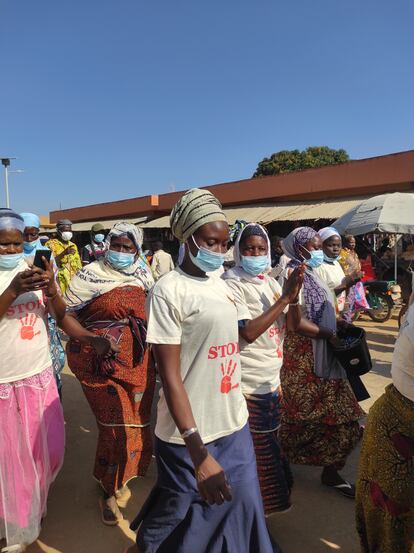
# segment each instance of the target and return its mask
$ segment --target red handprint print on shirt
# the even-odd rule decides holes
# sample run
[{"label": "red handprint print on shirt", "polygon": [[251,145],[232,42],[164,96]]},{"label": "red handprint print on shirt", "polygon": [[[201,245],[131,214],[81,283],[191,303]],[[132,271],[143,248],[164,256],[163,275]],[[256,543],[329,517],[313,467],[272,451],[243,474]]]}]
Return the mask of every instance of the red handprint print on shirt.
[{"label": "red handprint print on shirt", "polygon": [[36,336],[40,334],[40,331],[35,332],[34,327],[36,323],[38,316],[32,313],[33,314],[28,314],[24,317],[20,318],[21,328],[20,334],[22,340],[32,340]]},{"label": "red handprint print on shirt", "polygon": [[230,360],[227,365],[223,362],[221,365],[221,372],[223,377],[221,381],[221,386],[220,391],[224,394],[228,394],[232,390],[238,387],[239,383],[233,385],[231,380],[234,373],[237,367],[237,363]]}]

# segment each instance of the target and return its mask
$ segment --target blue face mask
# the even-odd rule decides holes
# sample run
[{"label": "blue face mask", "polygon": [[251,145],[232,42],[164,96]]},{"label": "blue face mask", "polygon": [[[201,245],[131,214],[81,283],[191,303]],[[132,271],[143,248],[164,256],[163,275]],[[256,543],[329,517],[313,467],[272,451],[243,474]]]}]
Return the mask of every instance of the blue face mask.
[{"label": "blue face mask", "polygon": [[311,258],[307,260],[305,260],[305,264],[311,268],[316,268],[323,264],[324,259],[324,255],[322,250],[312,250],[314,251],[310,252]]},{"label": "blue face mask", "polygon": [[102,243],[104,241],[105,237],[105,235],[103,234],[96,234],[94,237],[95,242],[98,243]]},{"label": "blue face mask", "polygon": [[24,255],[22,251],[21,253],[0,255],[0,269],[9,270],[16,268],[19,263],[22,259],[23,259]]},{"label": "blue face mask", "polygon": [[269,259],[267,255],[263,256],[241,256],[241,265],[244,270],[249,274],[253,276],[256,276],[262,273],[268,268],[269,264]]},{"label": "blue face mask", "polygon": [[25,241],[23,245],[24,245],[24,254],[27,255],[31,255],[36,248],[36,247],[40,245],[40,239],[38,239],[36,240],[31,242],[27,242]]},{"label": "blue face mask", "polygon": [[106,258],[108,262],[112,265],[112,267],[118,270],[125,269],[132,265],[135,260],[135,254],[129,253],[120,252],[109,250],[106,254]]},{"label": "blue face mask", "polygon": [[324,261],[328,262],[329,263],[333,263],[339,259],[339,256],[334,257],[332,258],[328,256],[324,253]]},{"label": "blue face mask", "polygon": [[193,256],[189,248],[188,249],[191,261],[203,272],[212,272],[217,270],[223,265],[225,258],[225,254],[217,253],[209,250],[203,247],[199,247],[193,236],[192,238],[194,243],[198,249],[197,256]]}]

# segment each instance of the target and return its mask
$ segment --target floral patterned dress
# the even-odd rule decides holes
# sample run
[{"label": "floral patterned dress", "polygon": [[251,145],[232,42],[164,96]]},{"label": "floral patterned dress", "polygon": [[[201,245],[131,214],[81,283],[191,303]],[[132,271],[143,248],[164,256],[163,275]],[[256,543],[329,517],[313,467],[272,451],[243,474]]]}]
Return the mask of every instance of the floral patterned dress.
[{"label": "floral patterned dress", "polygon": [[101,484],[107,494],[111,496],[131,479],[145,474],[151,460],[152,448],[152,440],[150,428],[150,419],[155,380],[155,371],[148,362],[148,352],[142,347],[145,342],[144,336],[139,337],[136,331],[137,321],[145,325],[145,290],[137,286],[121,286],[99,296],[78,313],[78,320],[85,326],[97,334],[114,338],[118,344],[120,351],[104,371],[98,362],[96,354],[91,346],[70,339],[67,349],[69,367],[81,383],[83,390],[97,421],[99,431],[94,472],[94,476]]},{"label": "floral patterned dress", "polygon": [[414,551],[414,403],[399,393],[392,383],[371,408],[365,432],[360,458],[356,498],[356,510],[357,528],[360,538],[362,553],[410,553]]},{"label": "floral patterned dress", "polygon": [[59,255],[66,249],[69,247],[73,247],[75,249],[75,253],[63,256],[58,265],[58,271],[57,278],[62,294],[64,294],[72,278],[82,267],[81,261],[77,246],[72,242],[63,242],[57,238],[48,241],[45,246],[51,250],[53,255],[55,258]]},{"label": "floral patterned dress", "polygon": [[281,371],[282,401],[282,417],[279,437],[283,450],[292,463],[321,466],[333,465],[339,470],[344,466],[347,457],[360,439],[359,420],[364,414],[357,401],[347,380],[341,379],[325,379],[317,377],[314,372],[314,357],[311,339],[303,337],[296,333],[288,333],[284,345],[284,364]]}]

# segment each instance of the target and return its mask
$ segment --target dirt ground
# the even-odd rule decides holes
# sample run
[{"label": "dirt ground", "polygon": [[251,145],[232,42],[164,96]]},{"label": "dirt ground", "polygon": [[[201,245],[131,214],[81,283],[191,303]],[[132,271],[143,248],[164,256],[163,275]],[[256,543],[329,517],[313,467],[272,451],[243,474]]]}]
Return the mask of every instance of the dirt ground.
[{"label": "dirt ground", "polygon": [[[50,492],[47,514],[39,540],[28,548],[27,553],[123,553],[126,547],[134,543],[134,535],[128,528],[128,521],[134,517],[145,499],[155,480],[155,468],[153,462],[146,477],[129,483],[133,496],[124,512],[125,520],[117,527],[107,527],[102,524],[98,504],[101,490],[91,476],[96,444],[96,424],[76,378],[66,369],[63,376],[64,406],[66,425],[66,454],[64,466]],[[269,530],[285,553],[326,553],[338,551],[345,553],[358,553],[359,549],[354,522],[354,502],[320,485],[320,468],[297,466],[293,467],[295,481],[292,510],[288,514],[274,515],[268,519]],[[394,319],[380,326],[364,320],[363,324],[369,332],[369,343],[375,364],[373,370],[362,378],[372,397],[361,404],[366,411],[381,394],[390,380],[390,362],[397,331],[397,325]],[[344,476],[354,482],[359,451],[355,450],[343,472]]]}]

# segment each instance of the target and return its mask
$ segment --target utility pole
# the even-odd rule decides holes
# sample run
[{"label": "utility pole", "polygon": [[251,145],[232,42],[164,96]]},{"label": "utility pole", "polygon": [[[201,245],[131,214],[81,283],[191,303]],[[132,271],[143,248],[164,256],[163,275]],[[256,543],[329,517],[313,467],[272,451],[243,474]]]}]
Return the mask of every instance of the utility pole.
[{"label": "utility pole", "polygon": [[6,198],[6,208],[10,208],[9,188],[8,179],[8,167],[10,166],[10,162],[12,159],[16,159],[17,158],[13,158],[9,157],[11,158],[0,158],[1,162],[4,167],[5,178]]}]

